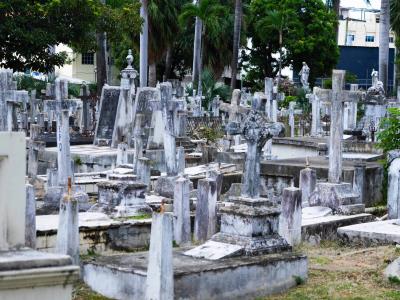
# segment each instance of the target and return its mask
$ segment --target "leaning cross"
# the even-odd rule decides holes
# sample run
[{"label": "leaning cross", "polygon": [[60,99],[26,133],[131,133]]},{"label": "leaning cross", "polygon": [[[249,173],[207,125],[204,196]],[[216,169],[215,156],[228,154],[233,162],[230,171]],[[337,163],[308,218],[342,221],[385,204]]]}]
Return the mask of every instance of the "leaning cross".
[{"label": "leaning cross", "polygon": [[285,131],[282,123],[268,123],[265,117],[253,108],[247,115],[242,123],[233,122],[228,124],[227,128],[228,134],[233,135],[243,134],[243,135],[247,142],[247,153],[245,163],[245,167],[243,175],[243,183],[242,196],[248,198],[256,199],[259,198],[260,174],[260,162],[262,149],[267,141],[275,136],[278,136]]},{"label": "leaning cross", "polygon": [[319,89],[315,90],[316,96],[322,101],[331,101],[331,121],[330,130],[329,153],[329,168],[328,179],[330,183],[340,183],[342,171],[342,149],[343,127],[343,103],[357,101],[362,97],[362,93],[357,91],[347,91],[343,89],[345,82],[345,70],[333,70],[332,81],[332,90],[324,89]]},{"label": "leaning cross", "polygon": [[175,122],[174,120],[175,112],[179,111],[183,111],[185,106],[185,101],[178,99],[173,99],[172,92],[172,86],[170,82],[160,83],[161,101],[153,100],[150,101],[153,111],[157,110],[161,110],[164,127],[165,131],[164,138],[164,145],[166,166],[167,176],[174,176],[178,174],[176,154],[175,131]]}]

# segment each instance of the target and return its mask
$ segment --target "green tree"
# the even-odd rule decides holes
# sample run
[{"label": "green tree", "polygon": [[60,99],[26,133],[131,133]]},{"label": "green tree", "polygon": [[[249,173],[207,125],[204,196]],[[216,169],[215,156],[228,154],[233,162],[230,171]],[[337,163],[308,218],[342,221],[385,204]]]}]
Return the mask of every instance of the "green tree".
[{"label": "green tree", "polygon": [[99,2],[96,0],[47,0],[39,1],[17,0],[2,0],[0,3],[0,35],[1,39],[0,56],[0,66],[11,68],[17,71],[23,71],[27,69],[32,69],[38,71],[48,72],[52,71],[55,66],[62,66],[65,62],[67,58],[66,53],[53,53],[48,48],[61,43],[71,45],[82,52],[93,48],[94,40],[92,34],[95,30],[100,12],[99,7]]},{"label": "green tree", "polygon": [[381,149],[386,153],[391,150],[400,149],[400,108],[388,108],[388,117],[381,119],[380,127],[381,131],[378,133],[377,138],[378,142],[377,142],[376,146]]},{"label": "green tree", "polygon": [[[397,55],[396,60],[397,70],[400,70],[400,52],[399,54],[400,48],[400,0],[391,0],[390,4],[391,6],[390,16],[391,18],[391,26],[393,31],[394,31],[396,38],[395,45],[397,50],[396,53]],[[400,74],[398,71],[397,73],[397,81],[398,83],[400,78]]]},{"label": "green tree", "polygon": [[202,77],[201,75],[203,66],[203,62],[205,43],[205,37],[207,36],[210,40],[217,41],[216,45],[221,45],[222,40],[220,40],[221,27],[226,21],[227,16],[228,12],[227,8],[221,4],[220,0],[202,0],[196,5],[191,3],[187,3],[183,8],[182,12],[179,17],[179,21],[182,26],[185,26],[190,19],[198,18],[202,21],[201,42],[201,47],[199,68],[198,72],[199,74],[198,91],[199,95],[202,95],[202,82],[201,84]]},{"label": "green tree", "polygon": [[[292,65],[295,70],[300,70],[303,61],[307,62],[311,69],[310,80],[311,84],[319,76],[328,75],[337,62],[339,53],[335,37],[335,27],[337,23],[335,14],[330,11],[321,0],[312,0],[308,1],[298,0],[252,0],[247,15],[247,34],[253,44],[247,49],[248,53],[243,56],[243,63],[247,71],[247,80],[255,85],[262,84],[261,80],[265,77],[275,77],[279,70],[279,61],[273,55],[281,50],[281,60],[282,68]],[[272,21],[277,18],[276,22]]]}]

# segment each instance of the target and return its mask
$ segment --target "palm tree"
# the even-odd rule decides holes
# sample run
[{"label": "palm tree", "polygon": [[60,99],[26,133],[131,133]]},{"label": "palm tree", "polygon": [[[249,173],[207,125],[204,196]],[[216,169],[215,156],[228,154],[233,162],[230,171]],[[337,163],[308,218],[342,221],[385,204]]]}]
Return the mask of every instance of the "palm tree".
[{"label": "palm tree", "polygon": [[379,29],[379,80],[382,81],[386,92],[388,91],[388,76],[389,54],[389,43],[390,21],[390,0],[381,0],[381,4]]},{"label": "palm tree", "polygon": [[236,0],[235,3],[235,17],[234,26],[233,45],[233,49],[231,67],[231,89],[233,90],[236,88],[237,74],[238,56],[240,44],[240,34],[241,30],[242,14],[242,1],[240,0]]},{"label": "palm tree", "polygon": [[179,21],[182,26],[191,18],[197,17],[202,24],[201,36],[200,41],[201,41],[200,52],[200,57],[198,65],[198,95],[201,96],[202,94],[202,75],[201,77],[202,69],[202,61],[204,53],[204,40],[206,33],[213,38],[216,33],[220,34],[218,28],[221,22],[223,22],[223,18],[226,14],[226,8],[217,0],[201,0],[197,5],[190,3],[184,5],[182,12],[179,17]]},{"label": "palm tree", "polygon": [[149,86],[155,86],[157,81],[157,76],[156,67],[158,62],[165,58],[167,61],[168,53],[171,53],[171,47],[177,36],[177,33],[180,28],[176,21],[179,13],[183,5],[188,0],[148,0],[149,26],[150,39],[149,40]]},{"label": "palm tree", "polygon": [[141,0],[140,16],[143,20],[142,28],[140,36],[140,66],[139,70],[140,74],[140,87],[146,87],[148,84],[148,35],[149,31],[148,12],[148,0]]},{"label": "palm tree", "polygon": [[270,11],[262,18],[256,23],[257,32],[260,38],[264,38],[265,32],[274,32],[278,34],[279,42],[279,62],[278,83],[278,87],[280,82],[281,76],[282,66],[283,46],[283,42],[284,32],[287,28],[288,16],[287,12],[283,11],[279,11],[273,10],[275,11]]}]

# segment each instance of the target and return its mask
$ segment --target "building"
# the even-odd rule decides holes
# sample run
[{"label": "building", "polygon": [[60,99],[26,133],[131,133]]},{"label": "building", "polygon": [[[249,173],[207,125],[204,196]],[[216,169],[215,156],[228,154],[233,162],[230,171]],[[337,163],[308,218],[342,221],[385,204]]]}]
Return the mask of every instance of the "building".
[{"label": "building", "polygon": [[56,52],[67,52],[69,60],[67,64],[60,68],[56,68],[55,72],[57,76],[68,78],[72,78],[90,83],[96,81],[96,56],[94,52],[87,53],[83,53],[83,54],[75,52],[69,47],[65,45],[56,45]]},{"label": "building", "polygon": [[[339,24],[338,43],[340,50],[340,57],[337,69],[343,69],[356,75],[360,86],[367,89],[371,84],[371,74],[373,69],[379,70],[379,40],[380,0],[341,0]],[[390,40],[389,73],[389,90],[393,90],[394,66],[395,53],[394,34],[390,33]]]}]

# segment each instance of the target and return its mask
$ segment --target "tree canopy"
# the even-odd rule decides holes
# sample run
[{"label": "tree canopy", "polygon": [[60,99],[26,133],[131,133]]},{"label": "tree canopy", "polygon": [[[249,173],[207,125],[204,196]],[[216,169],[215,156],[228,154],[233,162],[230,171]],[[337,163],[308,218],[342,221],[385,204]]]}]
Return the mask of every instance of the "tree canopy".
[{"label": "tree canopy", "polygon": [[317,77],[329,74],[337,61],[339,53],[335,37],[335,27],[337,22],[335,14],[329,10],[321,0],[311,0],[307,1],[299,0],[252,0],[246,13],[248,28],[247,35],[251,40],[251,47],[247,48],[248,54],[244,53],[243,65],[248,72],[247,80],[254,82],[260,81],[265,77],[275,77],[279,69],[278,59],[274,54],[280,51],[280,31],[284,50],[282,52],[282,66],[286,67],[292,65],[295,70],[299,70],[303,61],[307,62],[312,71],[310,78],[311,82]]},{"label": "tree canopy", "polygon": [[66,53],[53,53],[50,49],[50,47],[61,43],[73,46],[79,50],[84,51],[93,47],[93,33],[97,24],[97,20],[100,13],[98,0],[58,0],[38,1],[16,0],[2,0],[0,3],[0,35],[1,39],[0,50],[0,66],[12,68],[21,72],[27,69],[33,69],[39,71],[51,71],[54,66],[60,66],[64,64],[66,60]]}]

